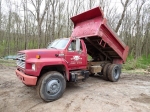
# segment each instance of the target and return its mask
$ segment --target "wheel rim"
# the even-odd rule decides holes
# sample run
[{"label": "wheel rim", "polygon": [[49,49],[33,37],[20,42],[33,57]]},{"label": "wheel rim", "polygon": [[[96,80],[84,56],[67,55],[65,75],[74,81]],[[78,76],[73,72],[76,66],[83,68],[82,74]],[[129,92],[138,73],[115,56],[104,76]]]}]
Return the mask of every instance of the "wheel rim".
[{"label": "wheel rim", "polygon": [[114,71],[113,75],[115,79],[118,79],[119,77],[120,71],[119,73],[119,68],[117,66],[114,70]]},{"label": "wheel rim", "polygon": [[60,81],[57,79],[52,79],[54,80],[50,80],[47,84],[46,88],[46,92],[50,95],[54,95],[58,93],[60,91],[61,87]]}]

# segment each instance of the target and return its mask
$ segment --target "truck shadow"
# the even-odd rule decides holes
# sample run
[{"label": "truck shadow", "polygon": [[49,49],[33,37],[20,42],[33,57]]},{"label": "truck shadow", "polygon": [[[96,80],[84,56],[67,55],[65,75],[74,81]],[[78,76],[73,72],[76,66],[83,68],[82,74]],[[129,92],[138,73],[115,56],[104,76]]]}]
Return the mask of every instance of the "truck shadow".
[{"label": "truck shadow", "polygon": [[79,84],[79,83],[83,83],[81,82],[67,82],[66,85],[66,90],[71,90],[80,89],[81,88]]},{"label": "truck shadow", "polygon": [[99,80],[103,80],[103,76],[101,75],[96,75],[98,74],[91,76],[89,77],[92,78]]},{"label": "truck shadow", "polygon": [[74,91],[79,90],[85,88],[86,88],[90,85],[93,85],[95,83],[99,83],[103,82],[101,83],[105,82],[103,83],[107,82],[103,80],[102,76],[96,75],[92,76],[89,77],[89,78],[84,81],[81,80],[76,82],[67,82],[66,85],[66,91]]}]

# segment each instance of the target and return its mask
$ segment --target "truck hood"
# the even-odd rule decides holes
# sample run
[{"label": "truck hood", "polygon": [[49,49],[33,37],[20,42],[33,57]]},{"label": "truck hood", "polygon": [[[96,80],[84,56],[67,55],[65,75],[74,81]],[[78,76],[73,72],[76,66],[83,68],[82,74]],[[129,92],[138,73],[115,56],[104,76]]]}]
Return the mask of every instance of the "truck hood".
[{"label": "truck hood", "polygon": [[53,49],[30,49],[32,50],[27,50],[19,51],[19,53],[25,53],[26,55],[26,59],[35,58],[36,58],[36,55],[40,55],[40,58],[52,58],[56,57],[57,54],[62,53],[63,53],[63,50]]}]

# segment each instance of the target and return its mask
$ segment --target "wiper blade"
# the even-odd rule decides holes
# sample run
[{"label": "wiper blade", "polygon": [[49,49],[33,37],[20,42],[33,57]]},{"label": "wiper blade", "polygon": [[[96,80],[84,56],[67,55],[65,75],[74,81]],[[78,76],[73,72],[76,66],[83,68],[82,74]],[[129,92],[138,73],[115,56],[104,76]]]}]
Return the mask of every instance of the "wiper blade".
[{"label": "wiper blade", "polygon": [[53,47],[49,47],[51,48],[58,49],[54,47]]}]

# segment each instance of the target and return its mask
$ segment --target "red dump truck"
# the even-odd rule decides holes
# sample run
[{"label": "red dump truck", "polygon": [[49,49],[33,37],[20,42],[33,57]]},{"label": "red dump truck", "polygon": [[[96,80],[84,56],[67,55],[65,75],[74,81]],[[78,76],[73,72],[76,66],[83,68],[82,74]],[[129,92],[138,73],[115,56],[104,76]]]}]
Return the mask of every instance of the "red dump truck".
[{"label": "red dump truck", "polygon": [[[17,63],[16,75],[25,85],[30,86],[36,86],[38,95],[45,101],[53,101],[60,98],[63,94],[65,90],[66,86],[66,82],[76,82],[80,80],[84,80],[88,78],[90,74],[95,75],[93,74],[98,74],[102,76],[106,80],[114,82],[118,81],[120,77],[121,71],[121,66],[126,60],[128,53],[129,47],[121,41],[112,29],[108,26],[107,21],[104,17],[102,10],[98,7],[90,10],[82,13],[71,18],[71,19],[74,24],[74,28],[70,38],[62,38],[54,40],[46,49],[42,49],[24,50],[18,52]],[[89,56],[93,59],[88,60]]]}]

